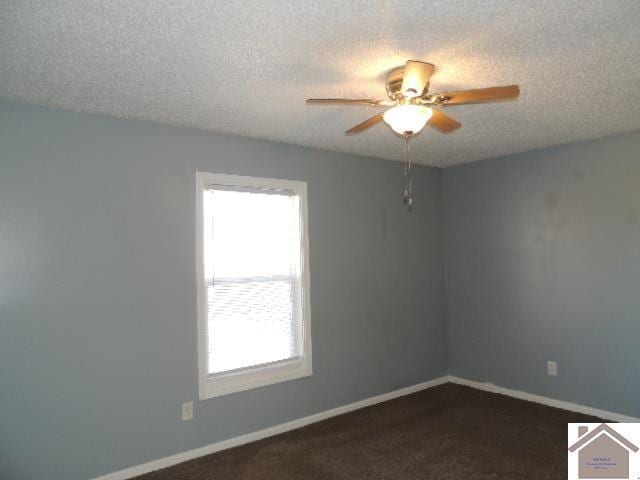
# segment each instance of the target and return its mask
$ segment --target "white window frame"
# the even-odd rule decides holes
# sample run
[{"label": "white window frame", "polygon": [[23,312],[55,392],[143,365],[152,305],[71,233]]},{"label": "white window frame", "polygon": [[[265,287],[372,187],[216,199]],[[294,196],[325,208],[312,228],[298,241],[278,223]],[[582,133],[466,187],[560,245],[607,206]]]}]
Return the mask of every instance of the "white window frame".
[{"label": "white window frame", "polygon": [[[312,375],[312,356],[308,230],[307,182],[211,173],[196,171],[196,254],[198,335],[199,398],[202,400],[305,377]],[[208,374],[207,331],[208,327],[207,310],[207,301],[204,274],[204,242],[203,193],[214,185],[240,189],[244,187],[274,190],[292,190],[299,198],[301,241],[301,272],[302,354],[300,358],[251,367],[237,371],[215,374]]]}]

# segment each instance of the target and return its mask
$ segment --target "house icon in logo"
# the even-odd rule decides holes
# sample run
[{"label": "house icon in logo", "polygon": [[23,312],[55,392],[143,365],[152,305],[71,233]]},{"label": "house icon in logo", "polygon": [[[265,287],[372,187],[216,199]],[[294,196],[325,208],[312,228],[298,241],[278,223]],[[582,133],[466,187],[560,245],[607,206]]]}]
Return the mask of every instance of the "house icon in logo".
[{"label": "house icon in logo", "polygon": [[590,432],[586,426],[578,427],[579,439],[569,449],[571,453],[578,451],[578,459],[579,463],[578,472],[578,478],[583,479],[629,479],[629,457],[631,452],[636,452],[640,449],[606,424],[602,424]]}]

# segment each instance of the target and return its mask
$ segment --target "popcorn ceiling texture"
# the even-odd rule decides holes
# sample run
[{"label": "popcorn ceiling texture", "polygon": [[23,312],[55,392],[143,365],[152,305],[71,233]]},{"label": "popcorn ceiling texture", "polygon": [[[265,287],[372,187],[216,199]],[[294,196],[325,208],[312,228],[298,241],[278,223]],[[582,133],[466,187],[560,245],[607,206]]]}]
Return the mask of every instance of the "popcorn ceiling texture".
[{"label": "popcorn ceiling texture", "polygon": [[431,82],[432,91],[471,88],[518,83],[523,91],[518,102],[450,107],[447,112],[464,124],[461,130],[447,136],[428,128],[413,140],[412,155],[419,164],[445,166],[640,128],[640,3],[636,0],[492,0],[488,1],[454,0],[425,2],[395,1],[298,1],[125,0],[9,0],[2,3],[0,18],[0,96],[11,100],[192,127],[369,156],[400,159],[401,140],[383,123],[356,137],[344,137],[344,131],[381,110],[365,107],[308,106],[303,103],[307,97],[384,98],[384,73],[410,58],[433,62],[437,68]]}]

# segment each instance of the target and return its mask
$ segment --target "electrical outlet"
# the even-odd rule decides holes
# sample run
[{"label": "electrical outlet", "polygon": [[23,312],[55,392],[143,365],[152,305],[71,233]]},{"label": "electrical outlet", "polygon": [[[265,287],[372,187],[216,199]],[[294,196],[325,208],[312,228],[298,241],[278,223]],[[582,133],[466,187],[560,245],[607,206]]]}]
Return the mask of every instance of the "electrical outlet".
[{"label": "electrical outlet", "polygon": [[194,404],[191,400],[191,402],[186,402],[182,404],[182,420],[184,421],[192,419],[194,415]]},{"label": "electrical outlet", "polygon": [[558,376],[558,372],[557,363],[554,361],[548,361],[547,364],[547,371],[549,376]]}]

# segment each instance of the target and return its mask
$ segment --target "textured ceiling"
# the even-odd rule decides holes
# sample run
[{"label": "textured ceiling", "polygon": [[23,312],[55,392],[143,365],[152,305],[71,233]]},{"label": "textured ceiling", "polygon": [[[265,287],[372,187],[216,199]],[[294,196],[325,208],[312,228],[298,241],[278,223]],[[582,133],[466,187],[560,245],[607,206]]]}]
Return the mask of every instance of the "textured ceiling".
[{"label": "textured ceiling", "polygon": [[379,111],[370,107],[305,106],[306,97],[342,97],[384,98],[384,74],[410,57],[437,64],[431,84],[433,91],[519,83],[523,92],[518,102],[450,107],[447,112],[463,123],[462,129],[447,136],[428,128],[413,140],[412,154],[417,163],[444,166],[640,128],[640,2],[636,0],[494,0],[486,1],[454,0],[425,2],[397,1],[295,1],[129,0],[4,0],[0,8],[0,97],[14,100],[123,117],[143,119],[384,158],[399,159],[401,142],[384,123],[357,137],[344,137],[343,131]]}]

